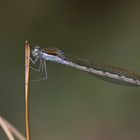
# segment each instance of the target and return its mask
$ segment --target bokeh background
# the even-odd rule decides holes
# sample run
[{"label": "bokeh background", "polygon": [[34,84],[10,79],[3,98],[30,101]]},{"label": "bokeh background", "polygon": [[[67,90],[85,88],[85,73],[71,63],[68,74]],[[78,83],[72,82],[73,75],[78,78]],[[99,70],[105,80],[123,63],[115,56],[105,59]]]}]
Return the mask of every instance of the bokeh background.
[{"label": "bokeh background", "polygon": [[[85,58],[94,59],[102,62],[132,69],[140,73],[140,6],[139,2],[128,0],[95,0],[91,1],[69,0],[23,0],[14,0],[12,1],[0,1],[0,8],[0,68],[0,114],[12,123],[21,133],[25,135],[25,114],[24,91],[24,43],[26,39],[30,42],[31,46],[38,45],[45,47],[53,47],[61,49],[67,53]],[[47,62],[48,72],[48,80],[32,83],[30,86],[30,111],[31,133],[32,140],[118,140],[140,140],[140,88],[129,87],[125,87],[113,84],[100,80],[78,70],[58,64]],[[0,128],[0,140],[8,139]]]}]

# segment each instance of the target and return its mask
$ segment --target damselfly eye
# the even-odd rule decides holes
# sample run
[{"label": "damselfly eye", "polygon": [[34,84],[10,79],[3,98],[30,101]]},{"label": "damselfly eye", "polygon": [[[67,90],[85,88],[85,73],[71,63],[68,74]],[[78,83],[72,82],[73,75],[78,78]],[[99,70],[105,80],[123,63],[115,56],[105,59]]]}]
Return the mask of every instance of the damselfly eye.
[{"label": "damselfly eye", "polygon": [[41,48],[39,46],[35,46],[32,51],[32,56],[35,57],[39,55],[40,51]]}]

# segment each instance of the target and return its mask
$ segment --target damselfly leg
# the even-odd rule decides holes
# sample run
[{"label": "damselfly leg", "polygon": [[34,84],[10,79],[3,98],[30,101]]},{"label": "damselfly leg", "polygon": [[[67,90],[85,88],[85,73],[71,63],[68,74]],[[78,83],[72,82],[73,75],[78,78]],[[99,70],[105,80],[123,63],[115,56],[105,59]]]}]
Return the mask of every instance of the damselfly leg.
[{"label": "damselfly leg", "polygon": [[[41,70],[42,65],[41,60],[40,58],[39,68],[37,68],[30,66],[31,69],[35,71],[40,72]],[[32,59],[30,57],[31,62],[34,64]]]},{"label": "damselfly leg", "polygon": [[39,59],[39,67],[37,68],[33,68],[35,67],[30,66],[30,68],[38,72],[40,72],[44,74],[46,75],[43,77],[43,78],[31,80],[32,81],[39,81],[47,79],[48,75],[47,77],[47,69],[45,60],[40,58],[41,57],[37,57],[34,61],[30,56],[30,60],[33,64],[37,64],[36,63]]}]

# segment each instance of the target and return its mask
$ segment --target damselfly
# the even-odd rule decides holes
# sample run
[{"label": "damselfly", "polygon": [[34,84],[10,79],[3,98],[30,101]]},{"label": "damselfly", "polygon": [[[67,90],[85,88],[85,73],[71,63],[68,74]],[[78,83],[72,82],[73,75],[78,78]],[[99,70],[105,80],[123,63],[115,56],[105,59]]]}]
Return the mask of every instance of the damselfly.
[{"label": "damselfly", "polygon": [[140,86],[140,75],[130,70],[113,66],[101,63],[99,63],[95,61],[91,61],[84,59],[67,55],[62,51],[58,49],[50,48],[43,48],[43,49],[38,46],[37,46],[32,49],[32,56],[34,59],[34,61],[31,57],[31,62],[35,65],[37,61],[40,61],[39,66],[39,71],[44,71],[45,75],[44,79],[47,79],[47,74],[46,61],[51,61],[55,62],[69,66],[73,67],[88,73],[98,78],[114,83],[129,86]]}]

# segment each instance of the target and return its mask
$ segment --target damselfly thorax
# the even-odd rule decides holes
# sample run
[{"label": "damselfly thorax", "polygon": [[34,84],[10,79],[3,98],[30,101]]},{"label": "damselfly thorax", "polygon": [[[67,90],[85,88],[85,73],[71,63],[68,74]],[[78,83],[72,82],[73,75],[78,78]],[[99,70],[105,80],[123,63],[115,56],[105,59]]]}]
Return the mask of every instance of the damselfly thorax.
[{"label": "damselfly thorax", "polygon": [[37,46],[32,49],[32,55],[33,59],[31,58],[32,63],[34,63],[34,64],[38,61],[40,61],[39,67],[39,71],[43,71],[45,72],[45,76],[44,79],[47,79],[47,74],[46,61],[51,61],[59,63],[76,68],[83,71],[88,73],[94,76],[104,80],[110,82],[123,85],[130,86],[140,86],[140,75],[135,73],[135,72],[130,70],[113,66],[106,64],[100,63],[95,61],[91,61],[84,59],[68,55],[67,55],[62,51],[58,49],[50,48],[43,48],[43,49],[38,46]]}]

